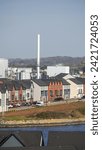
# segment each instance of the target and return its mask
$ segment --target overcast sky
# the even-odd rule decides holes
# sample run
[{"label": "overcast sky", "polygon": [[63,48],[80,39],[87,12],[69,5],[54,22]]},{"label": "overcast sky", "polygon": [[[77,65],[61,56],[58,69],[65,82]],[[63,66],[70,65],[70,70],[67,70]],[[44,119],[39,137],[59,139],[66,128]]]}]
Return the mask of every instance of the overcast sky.
[{"label": "overcast sky", "polygon": [[84,0],[0,0],[0,57],[7,58],[36,58],[37,44],[37,34],[39,33],[41,36],[41,57],[60,56],[73,56],[71,57],[84,56],[85,54],[85,37],[84,39],[85,33],[85,7]]}]

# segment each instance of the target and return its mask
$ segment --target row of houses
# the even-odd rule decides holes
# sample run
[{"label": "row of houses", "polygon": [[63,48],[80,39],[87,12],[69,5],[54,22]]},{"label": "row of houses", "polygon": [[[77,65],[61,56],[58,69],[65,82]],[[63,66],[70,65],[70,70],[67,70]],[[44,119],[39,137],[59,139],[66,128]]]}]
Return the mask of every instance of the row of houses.
[{"label": "row of houses", "polygon": [[4,111],[8,110],[8,104],[15,104],[19,103],[21,104],[25,102],[28,103],[33,103],[34,101],[38,101],[40,100],[45,102],[46,103],[50,102],[57,98],[62,98],[65,100],[67,100],[73,98],[78,98],[84,95],[85,95],[85,79],[83,78],[73,78],[67,74],[60,74],[55,77],[46,78],[42,79],[22,80],[16,80],[0,79],[0,111]]}]

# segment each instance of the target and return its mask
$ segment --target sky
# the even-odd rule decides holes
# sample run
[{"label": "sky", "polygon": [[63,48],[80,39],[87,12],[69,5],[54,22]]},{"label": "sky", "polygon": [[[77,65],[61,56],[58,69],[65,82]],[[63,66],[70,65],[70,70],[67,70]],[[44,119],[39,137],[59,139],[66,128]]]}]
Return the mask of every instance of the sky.
[{"label": "sky", "polygon": [[83,0],[0,0],[0,57],[7,58],[36,58],[37,52],[37,34],[40,34],[41,38],[41,57],[64,56],[78,57],[82,57],[85,56],[85,1]]}]

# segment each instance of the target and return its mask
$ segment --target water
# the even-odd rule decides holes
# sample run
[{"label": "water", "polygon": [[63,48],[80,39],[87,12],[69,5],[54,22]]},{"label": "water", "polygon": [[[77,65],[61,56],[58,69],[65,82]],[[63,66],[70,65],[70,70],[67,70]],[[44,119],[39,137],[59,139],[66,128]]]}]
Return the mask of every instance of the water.
[{"label": "water", "polygon": [[25,131],[42,131],[42,132],[44,139],[44,144],[47,145],[48,133],[50,131],[85,131],[85,125],[83,124],[79,125],[72,125],[58,126],[47,126],[43,127],[45,126],[31,127],[26,127],[22,128],[24,127],[20,128],[16,127],[18,128],[0,128],[0,130],[4,130],[15,131],[19,130],[20,132],[20,130]]}]

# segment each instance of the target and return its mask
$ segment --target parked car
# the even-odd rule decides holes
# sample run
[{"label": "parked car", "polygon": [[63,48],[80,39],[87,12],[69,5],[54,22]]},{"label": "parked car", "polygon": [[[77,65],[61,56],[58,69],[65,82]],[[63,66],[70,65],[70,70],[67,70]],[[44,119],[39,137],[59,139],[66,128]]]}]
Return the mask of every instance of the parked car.
[{"label": "parked car", "polygon": [[18,103],[14,105],[17,107],[20,107],[21,105],[22,104]]},{"label": "parked car", "polygon": [[85,99],[85,95],[79,98],[77,99],[81,100]]},{"label": "parked car", "polygon": [[13,106],[14,105],[10,104],[9,103],[8,108],[13,108]]},{"label": "parked car", "polygon": [[81,97],[81,99],[85,99],[85,95]]},{"label": "parked car", "polygon": [[44,102],[42,101],[37,101],[36,104],[36,106],[44,106]]}]

